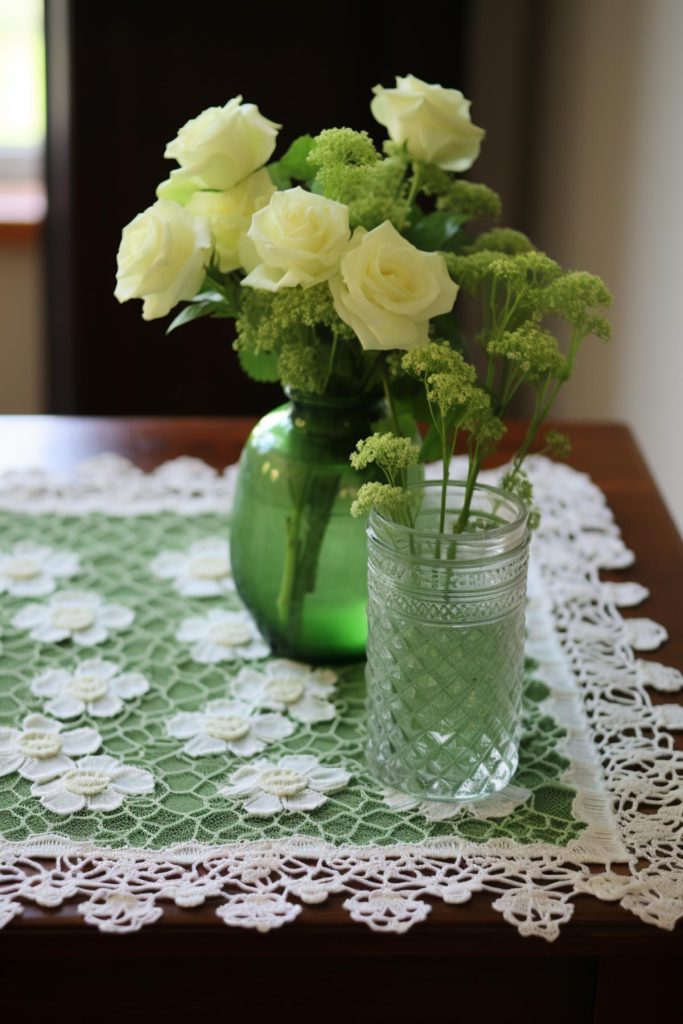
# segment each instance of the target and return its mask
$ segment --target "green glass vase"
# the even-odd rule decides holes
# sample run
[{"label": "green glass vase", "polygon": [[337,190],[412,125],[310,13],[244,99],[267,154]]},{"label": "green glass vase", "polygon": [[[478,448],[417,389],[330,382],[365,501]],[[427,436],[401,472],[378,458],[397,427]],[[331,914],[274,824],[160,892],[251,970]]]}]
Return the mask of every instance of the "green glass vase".
[{"label": "green glass vase", "polygon": [[232,569],[238,592],[276,653],[312,661],[354,659],[364,655],[367,636],[367,549],[364,522],[350,516],[350,507],[362,483],[379,478],[374,467],[360,473],[351,468],[348,459],[358,440],[378,430],[389,430],[384,402],[376,396],[334,397],[292,393],[288,402],[262,418],[249,437],[240,461],[231,527],[231,551]]}]

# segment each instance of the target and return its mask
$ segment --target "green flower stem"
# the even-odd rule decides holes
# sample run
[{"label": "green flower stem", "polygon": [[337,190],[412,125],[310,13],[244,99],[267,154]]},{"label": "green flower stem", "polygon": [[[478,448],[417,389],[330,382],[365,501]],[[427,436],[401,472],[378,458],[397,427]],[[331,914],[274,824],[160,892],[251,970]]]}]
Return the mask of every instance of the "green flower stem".
[{"label": "green flower stem", "polygon": [[292,491],[293,514],[287,519],[287,541],[281,581],[276,605],[279,618],[284,630],[294,644],[300,628],[304,601],[307,594],[315,590],[317,569],[322,544],[339,488],[340,478],[338,474],[326,475],[305,467],[302,486]]},{"label": "green flower stem", "polygon": [[466,528],[469,518],[471,503],[474,490],[481,466],[481,456],[475,447],[475,451],[470,451],[468,471],[463,505],[453,531],[459,534]]},{"label": "green flower stem", "polygon": [[421,166],[416,163],[412,163],[412,175],[410,187],[407,200],[409,205],[412,205],[416,198],[421,182]]}]

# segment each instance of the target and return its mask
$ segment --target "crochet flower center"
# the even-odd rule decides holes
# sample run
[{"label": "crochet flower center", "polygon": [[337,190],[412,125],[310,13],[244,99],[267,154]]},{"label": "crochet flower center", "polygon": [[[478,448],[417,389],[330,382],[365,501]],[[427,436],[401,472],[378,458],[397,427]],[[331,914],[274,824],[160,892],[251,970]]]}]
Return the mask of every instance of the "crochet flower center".
[{"label": "crochet flower center", "polygon": [[242,716],[229,714],[214,717],[209,720],[205,727],[205,732],[214,738],[226,741],[232,741],[237,740],[247,735],[250,729],[250,725],[248,720]]},{"label": "crochet flower center", "polygon": [[59,734],[35,730],[24,733],[20,738],[19,743],[21,749],[24,754],[30,757],[41,760],[50,758],[56,756],[61,750],[63,741]]},{"label": "crochet flower center", "polygon": [[215,580],[220,579],[228,575],[230,570],[228,559],[223,556],[218,555],[214,556],[198,558],[192,561],[190,565],[190,575],[196,579]]},{"label": "crochet flower center", "polygon": [[55,609],[52,614],[52,623],[55,627],[67,629],[71,631],[77,631],[84,630],[90,627],[95,620],[95,615],[91,609],[81,606],[67,606]]},{"label": "crochet flower center", "polygon": [[104,772],[94,769],[74,769],[64,777],[64,786],[66,790],[76,795],[83,796],[94,796],[104,791],[107,787],[109,783],[109,778]]},{"label": "crochet flower center", "polygon": [[284,676],[269,681],[265,687],[265,691],[268,697],[276,701],[289,705],[297,702],[302,696],[304,692],[304,685],[301,680],[294,676]]},{"label": "crochet flower center", "polygon": [[23,558],[13,560],[6,564],[3,571],[4,575],[17,582],[33,579],[40,574],[41,569],[37,562],[31,559]]},{"label": "crochet flower center", "polygon": [[265,771],[259,776],[258,785],[263,791],[277,797],[290,797],[306,789],[308,781],[304,775],[290,769],[273,768]]},{"label": "crochet flower center", "polygon": [[71,696],[86,703],[93,702],[103,697],[107,694],[108,689],[106,681],[99,676],[88,674],[76,675],[71,682],[67,685],[66,689]]},{"label": "crochet flower center", "polygon": [[251,639],[251,634],[248,625],[242,622],[235,622],[225,621],[215,624],[211,629],[209,635],[210,640],[214,643],[221,646],[231,647],[249,643]]}]

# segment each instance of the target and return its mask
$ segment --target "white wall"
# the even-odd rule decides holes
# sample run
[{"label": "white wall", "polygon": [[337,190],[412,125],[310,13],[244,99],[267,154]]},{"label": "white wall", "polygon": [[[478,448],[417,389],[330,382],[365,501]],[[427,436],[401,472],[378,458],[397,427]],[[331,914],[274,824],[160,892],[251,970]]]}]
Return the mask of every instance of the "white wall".
[{"label": "white wall", "polygon": [[630,425],[677,523],[683,529],[683,0],[546,0],[549,32],[536,147],[537,181],[533,234],[536,241],[564,264],[601,274],[614,294],[613,341],[604,348],[592,341],[556,408],[558,415],[584,419],[617,419]]},{"label": "white wall", "polygon": [[42,286],[40,251],[38,243],[33,240],[20,240],[0,243],[0,414],[41,412],[43,407],[43,377],[44,355],[42,349],[42,324],[44,297]]}]

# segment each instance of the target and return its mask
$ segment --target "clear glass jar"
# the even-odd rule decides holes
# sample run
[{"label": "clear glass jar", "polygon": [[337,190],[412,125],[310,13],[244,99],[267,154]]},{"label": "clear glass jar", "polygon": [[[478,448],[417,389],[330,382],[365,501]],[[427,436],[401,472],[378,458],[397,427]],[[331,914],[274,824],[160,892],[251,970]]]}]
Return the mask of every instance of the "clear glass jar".
[{"label": "clear glass jar", "polygon": [[368,545],[367,756],[371,772],[386,786],[427,800],[454,801],[479,799],[506,786],[517,768],[520,732],[529,534],[526,509],[518,499],[496,488],[476,485],[467,529],[454,533],[463,505],[465,483],[455,482],[448,485],[444,531],[439,533],[442,485],[435,481],[416,488],[415,528],[393,522],[374,510],[367,524]]},{"label": "clear glass jar", "polygon": [[385,402],[376,395],[341,397],[291,394],[291,401],[263,417],[253,430],[241,456],[231,526],[231,561],[238,592],[276,653],[312,660],[337,660],[363,657],[367,635],[367,551],[364,522],[350,516],[350,506],[363,482],[382,478],[374,466],[360,473],[351,467],[348,459],[358,440],[378,430],[388,430]]}]

